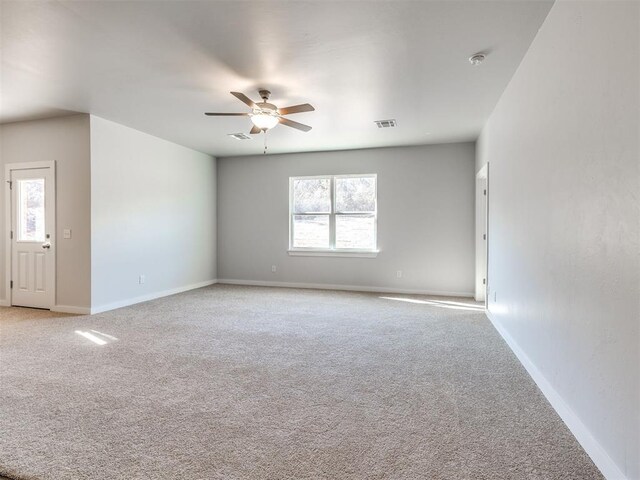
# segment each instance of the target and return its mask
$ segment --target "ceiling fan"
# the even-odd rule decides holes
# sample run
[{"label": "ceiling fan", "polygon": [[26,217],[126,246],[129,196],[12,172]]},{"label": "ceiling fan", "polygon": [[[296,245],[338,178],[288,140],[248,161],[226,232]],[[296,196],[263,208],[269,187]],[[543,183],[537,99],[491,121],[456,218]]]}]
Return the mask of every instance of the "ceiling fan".
[{"label": "ceiling fan", "polygon": [[275,127],[278,123],[290,127],[306,132],[308,132],[312,127],[285,118],[284,115],[313,111],[315,110],[313,106],[307,103],[283,108],[279,108],[268,102],[271,92],[267,90],[261,89],[259,93],[263,101],[255,103],[245,95],[239,92],[229,92],[252,109],[251,113],[214,113],[208,112],[204,115],[211,116],[249,116],[253,124],[250,134],[257,134]]}]

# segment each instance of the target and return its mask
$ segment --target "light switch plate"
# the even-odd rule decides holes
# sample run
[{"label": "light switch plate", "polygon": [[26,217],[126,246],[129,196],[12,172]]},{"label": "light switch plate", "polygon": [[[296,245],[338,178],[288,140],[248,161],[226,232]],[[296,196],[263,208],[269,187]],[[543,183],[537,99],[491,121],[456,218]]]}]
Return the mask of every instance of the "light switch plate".
[{"label": "light switch plate", "polygon": [[64,229],[63,232],[63,238],[66,239],[71,239],[72,235],[72,233],[71,229]]}]

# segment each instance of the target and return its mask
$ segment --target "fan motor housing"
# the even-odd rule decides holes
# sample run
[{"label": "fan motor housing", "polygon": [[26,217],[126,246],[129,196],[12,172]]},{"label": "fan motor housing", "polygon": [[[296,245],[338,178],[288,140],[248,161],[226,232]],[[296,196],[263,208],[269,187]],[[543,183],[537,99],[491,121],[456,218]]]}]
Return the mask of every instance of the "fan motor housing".
[{"label": "fan motor housing", "polygon": [[255,104],[260,110],[265,111],[267,111],[264,113],[270,113],[269,111],[277,112],[277,107],[274,105],[270,103],[266,102],[259,102]]}]

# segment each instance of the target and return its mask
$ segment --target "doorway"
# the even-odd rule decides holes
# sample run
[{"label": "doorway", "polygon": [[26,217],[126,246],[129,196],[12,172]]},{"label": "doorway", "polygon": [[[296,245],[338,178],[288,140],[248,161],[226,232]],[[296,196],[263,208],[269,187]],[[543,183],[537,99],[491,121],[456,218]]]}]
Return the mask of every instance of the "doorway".
[{"label": "doorway", "polygon": [[489,164],[485,164],[477,173],[476,178],[476,240],[475,299],[477,301],[486,301],[488,286],[488,237],[489,233],[488,228],[488,207],[489,183],[488,178],[489,168]]},{"label": "doorway", "polygon": [[35,308],[50,309],[55,305],[56,253],[55,194],[55,162],[32,162],[34,163],[8,164],[5,168],[7,183],[6,189],[8,229],[8,242],[6,255],[7,275],[7,297],[10,305]]}]

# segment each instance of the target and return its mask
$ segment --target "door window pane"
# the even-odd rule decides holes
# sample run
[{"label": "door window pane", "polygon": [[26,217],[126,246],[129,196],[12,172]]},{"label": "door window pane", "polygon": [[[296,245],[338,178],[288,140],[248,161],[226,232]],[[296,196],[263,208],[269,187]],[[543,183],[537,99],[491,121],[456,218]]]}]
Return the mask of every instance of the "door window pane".
[{"label": "door window pane", "polygon": [[44,242],[45,238],[45,179],[29,179],[27,180],[18,180],[18,237],[18,241],[33,242]]},{"label": "door window pane", "polygon": [[375,221],[373,216],[362,216],[336,215],[336,248],[357,249],[372,249],[375,245]]},{"label": "door window pane", "polygon": [[293,246],[296,248],[328,248],[330,244],[329,215],[293,215]]},{"label": "door window pane", "polygon": [[331,213],[330,178],[322,178],[320,179],[294,179],[293,192],[294,197],[293,201],[294,213]]},{"label": "door window pane", "polygon": [[349,177],[343,178],[337,177],[335,181],[336,195],[336,211],[344,213],[359,212],[375,212],[376,208],[376,181],[375,177]]}]

